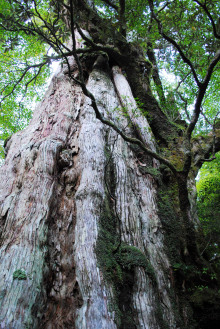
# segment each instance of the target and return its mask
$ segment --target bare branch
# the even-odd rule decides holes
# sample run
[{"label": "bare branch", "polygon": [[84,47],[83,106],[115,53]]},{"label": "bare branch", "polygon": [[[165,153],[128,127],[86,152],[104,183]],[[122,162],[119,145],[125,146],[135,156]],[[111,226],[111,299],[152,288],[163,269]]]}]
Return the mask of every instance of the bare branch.
[{"label": "bare branch", "polygon": [[157,12],[159,13],[163,11],[170,3],[169,0],[168,2],[164,4],[164,6]]},{"label": "bare branch", "polygon": [[182,83],[186,80],[189,75],[190,75],[191,71],[189,71],[181,81],[179,81],[177,86],[175,90],[178,91],[178,90]]}]

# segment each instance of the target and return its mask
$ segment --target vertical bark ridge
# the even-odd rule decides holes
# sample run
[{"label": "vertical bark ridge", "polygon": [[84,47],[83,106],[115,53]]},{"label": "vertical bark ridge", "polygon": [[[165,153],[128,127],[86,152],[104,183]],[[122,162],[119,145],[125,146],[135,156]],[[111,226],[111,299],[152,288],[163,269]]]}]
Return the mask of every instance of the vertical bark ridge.
[{"label": "vertical bark ridge", "polygon": [[[0,181],[2,193],[0,202],[1,244],[0,256],[1,268],[0,292],[1,296],[0,323],[3,328],[73,328],[80,329],[101,328],[105,329],[146,328],[164,328],[164,322],[172,329],[176,324],[169,295],[170,279],[168,275],[170,265],[164,250],[163,235],[160,221],[157,214],[156,193],[157,187],[153,176],[148,173],[157,170],[158,163],[123,141],[121,137],[98,121],[90,104],[90,100],[82,96],[81,89],[65,77],[65,67],[63,72],[58,73],[53,79],[45,98],[35,112],[29,127],[13,136],[6,161],[0,172]],[[100,110],[104,115],[108,116],[129,134],[138,133],[147,145],[154,151],[155,146],[146,118],[136,114],[137,106],[127,82],[118,68],[113,68],[113,82],[106,68],[101,68],[96,64],[89,77],[87,88],[94,94]],[[109,220],[115,235],[112,239],[110,255],[114,264],[113,270],[109,267],[111,281],[106,276],[106,269],[102,268],[97,252],[101,227],[101,218],[105,203],[110,209],[110,215],[106,214],[105,221]],[[108,160],[107,152],[111,154],[111,196],[107,191],[105,179],[105,171]],[[133,127],[139,126],[138,132]]]},{"label": "vertical bark ridge", "polygon": [[[159,218],[157,214],[156,195],[156,184],[153,178],[148,174],[141,174],[139,170],[138,162],[129,146],[121,141],[119,136],[118,142],[114,149],[117,150],[114,157],[117,175],[117,187],[116,194],[118,198],[117,202],[121,220],[122,240],[131,245],[133,245],[146,254],[155,274],[157,283],[156,292],[159,298],[155,298],[155,289],[154,284],[150,278],[143,275],[143,269],[139,268],[135,268],[135,285],[133,289],[133,299],[134,307],[138,314],[138,323],[145,328],[156,328],[159,326],[157,308],[160,308],[163,320],[167,322],[170,328],[175,327],[175,322],[170,299],[168,295],[169,291],[168,287],[170,283],[168,278],[165,277],[164,270],[169,271],[170,264],[164,250],[162,226]],[[114,81],[119,94],[122,100],[126,102],[127,110],[131,117],[132,110],[137,108],[129,86],[125,78],[115,68],[114,73]],[[133,118],[140,128],[140,132],[144,141],[148,145],[154,150],[155,146],[146,119],[139,115]],[[157,162],[151,160],[151,166],[157,166]],[[148,166],[150,164],[146,163],[144,165]]]},{"label": "vertical bark ridge", "polygon": [[31,123],[24,131],[13,135],[9,152],[4,165],[1,169],[1,177],[0,182],[1,186],[0,217],[4,219],[2,237],[2,244],[0,252],[1,271],[0,290],[3,297],[1,301],[0,321],[2,328],[38,328],[41,322],[42,314],[47,298],[45,278],[51,274],[46,262],[48,255],[48,227],[50,223],[53,207],[56,202],[58,182],[57,178],[59,169],[57,164],[61,150],[65,149],[69,134],[74,131],[74,122],[77,117],[82,97],[78,86],[73,91],[72,86],[62,73],[60,74],[54,78],[48,91],[43,101],[35,111]]},{"label": "vertical bark ridge", "polygon": [[[162,320],[167,320],[171,328],[175,326],[174,316],[170,310],[172,309],[168,294],[168,289],[169,281],[164,274],[164,269],[169,270],[169,263],[163,248],[163,238],[161,230],[161,225],[157,215],[156,198],[156,187],[151,176],[147,175],[143,176],[139,174],[137,163],[131,150],[123,140],[119,136],[116,140],[115,132],[110,132],[109,139],[115,141],[112,150],[115,169],[116,167],[116,193],[118,213],[120,214],[121,236],[122,241],[129,245],[137,247],[143,253],[150,253],[149,263],[153,266],[156,275],[158,299],[160,296],[160,301],[154,298],[155,292],[152,280],[148,277],[141,275],[141,269],[132,269],[132,273],[135,275],[136,285],[130,289],[132,296],[133,309],[139,315],[136,324],[138,326],[142,325],[147,328],[155,328],[159,327],[159,322],[155,304],[162,301],[161,311],[164,315]],[[100,104],[100,108],[103,112],[107,108],[113,120],[117,120],[118,112],[114,110],[119,107],[119,101],[110,80],[103,71],[94,70],[90,77],[88,86],[93,93]],[[129,100],[128,106],[132,100],[131,107],[135,104],[131,93],[124,82],[124,89]],[[126,117],[122,116],[119,123],[132,133],[132,129],[128,126]],[[152,140],[148,138],[149,134],[149,130],[143,130],[142,133],[148,144],[154,147]],[[126,309],[126,305],[121,305],[119,310]],[[108,90],[108,97],[105,99],[106,90]],[[108,100],[109,94],[111,98],[111,104]],[[145,121],[141,126],[147,125]],[[104,103],[105,109],[102,109]],[[84,318],[86,317],[86,313],[84,313]],[[120,328],[124,325],[122,322]],[[81,234],[76,235],[81,237]]]},{"label": "vertical bark ridge", "polygon": [[[108,306],[108,297],[111,293],[105,283],[103,282],[100,270],[97,265],[97,258],[95,253],[95,249],[98,233],[98,224],[101,208],[104,198],[104,176],[105,156],[104,152],[105,142],[105,127],[96,119],[88,99],[81,113],[82,123],[79,138],[80,155],[81,179],[80,184],[75,196],[76,200],[77,220],[75,235],[75,252],[76,276],[82,293],[83,301],[83,305],[78,311],[78,316],[76,322],[76,328],[116,328],[113,315],[111,313]],[[101,111],[105,110],[106,104],[109,105],[110,101],[115,102],[111,98],[111,89],[109,90],[105,83],[111,84],[105,73],[101,74],[98,70],[94,70],[89,79],[87,87],[93,93],[97,100]]]}]

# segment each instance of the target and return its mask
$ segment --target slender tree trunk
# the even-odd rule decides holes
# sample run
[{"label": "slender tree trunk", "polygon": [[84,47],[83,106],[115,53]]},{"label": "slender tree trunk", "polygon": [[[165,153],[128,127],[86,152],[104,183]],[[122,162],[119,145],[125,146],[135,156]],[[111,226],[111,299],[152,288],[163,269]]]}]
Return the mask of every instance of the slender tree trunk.
[{"label": "slender tree trunk", "polygon": [[[164,229],[164,217],[160,218],[160,207],[158,199],[158,162],[143,154],[141,150],[124,142],[115,132],[98,121],[90,104],[90,100],[83,95],[80,87],[73,84],[66,74],[65,69],[55,75],[43,100],[36,109],[30,125],[24,130],[13,135],[7,145],[8,153],[5,162],[0,171],[1,198],[0,203],[0,265],[0,320],[1,328],[54,328],[102,329],[125,328],[194,328],[189,321],[190,317],[188,304],[177,297],[173,271],[168,255],[167,240]],[[95,96],[101,112],[110,117],[130,135],[137,134],[154,151],[156,146],[147,121],[138,111],[128,83],[118,67],[113,67],[111,73],[106,66],[96,64],[89,75],[87,87]],[[134,122],[131,126],[129,117]],[[181,254],[177,247],[176,253]]]}]

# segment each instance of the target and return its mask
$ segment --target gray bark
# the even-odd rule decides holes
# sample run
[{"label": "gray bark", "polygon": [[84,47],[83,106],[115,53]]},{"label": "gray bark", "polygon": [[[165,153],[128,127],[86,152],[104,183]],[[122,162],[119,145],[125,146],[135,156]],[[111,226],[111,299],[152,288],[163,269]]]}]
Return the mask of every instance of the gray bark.
[{"label": "gray bark", "polygon": [[[178,328],[170,297],[172,286],[172,278],[170,264],[164,248],[164,237],[156,199],[157,185],[152,175],[139,170],[148,167],[149,163],[141,162],[131,147],[112,130],[105,126],[96,119],[88,98],[84,97],[79,86],[73,84],[63,70],[55,75],[43,100],[34,112],[32,121],[26,129],[12,136],[6,160],[0,171],[0,219],[1,237],[0,262],[1,266],[0,279],[0,328],[55,328],[102,329],[124,328],[123,323],[119,324],[113,303],[115,295],[113,284],[107,280],[97,258],[96,247],[100,229],[100,217],[105,199],[110,197],[107,191],[105,174],[107,162],[106,147],[110,152],[115,185],[114,200],[118,221],[116,230],[122,243],[138,248],[152,266],[156,281],[156,285],[142,266],[135,266],[129,293],[129,303],[133,318],[133,328],[157,329],[162,328],[161,321],[166,322],[169,328]],[[130,135],[134,132],[134,126],[139,128],[138,133],[151,150],[155,150],[155,144],[147,120],[138,111],[132,112],[137,107],[128,83],[118,67],[112,69],[113,79],[104,71],[94,68],[89,77],[87,87],[95,96],[101,112],[112,119]],[[120,309],[126,313],[126,302],[122,297]],[[148,159],[154,169],[158,167],[158,161]],[[23,272],[23,280],[16,277],[17,269]],[[158,317],[158,309],[162,315]]]}]

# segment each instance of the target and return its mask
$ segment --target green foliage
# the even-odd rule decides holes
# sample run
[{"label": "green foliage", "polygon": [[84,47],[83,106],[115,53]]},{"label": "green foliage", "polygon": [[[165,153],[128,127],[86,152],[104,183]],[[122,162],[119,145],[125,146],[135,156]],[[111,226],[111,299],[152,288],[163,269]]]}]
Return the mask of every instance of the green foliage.
[{"label": "green foliage", "polygon": [[[213,33],[212,26],[208,17],[200,6],[195,1],[181,0],[167,2],[167,6],[163,1],[157,1],[155,5],[160,20],[162,24],[164,33],[178,44],[183,52],[191,62],[200,80],[204,79],[210,61],[219,47],[219,40],[213,37]],[[189,120],[195,100],[197,94],[198,88],[188,66],[184,63],[175,47],[162,38],[158,33],[157,29],[157,25],[154,21],[148,37],[156,50],[158,64],[161,74],[165,95],[169,104],[166,114],[173,120],[175,120],[173,113],[175,107],[184,119]],[[219,93],[215,92],[218,88],[220,82],[219,71],[217,67],[212,80],[208,88],[203,104],[203,110],[212,122],[219,108]],[[206,1],[207,7],[214,20],[217,26],[218,16],[220,8],[218,1]],[[197,127],[203,128],[207,124],[202,117]],[[170,93],[172,93],[172,104],[169,103]]]},{"label": "green foliage", "polygon": [[[33,1],[7,1],[0,0],[0,111],[0,141],[4,140],[13,133],[24,128],[28,123],[32,115],[32,111],[37,101],[41,100],[45,90],[45,83],[51,72],[49,67],[50,61],[48,58],[48,52],[52,44],[44,41],[40,34],[46,31],[48,38],[52,38],[49,32],[51,25],[53,25],[53,31],[57,32],[58,38],[63,30],[62,37],[66,35],[61,26],[63,26],[62,20],[58,19],[55,25],[56,15],[51,13],[52,6],[51,1],[34,2],[38,5],[36,10]],[[38,10],[41,16],[49,24],[47,29],[37,14]],[[0,147],[0,157],[3,157],[3,148],[1,142]]]},{"label": "green foliage", "polygon": [[211,253],[211,257],[216,257],[216,254],[220,255],[220,153],[216,153],[216,160],[204,164],[200,172],[200,177],[197,183],[197,187],[198,195],[197,199],[198,207],[198,215],[203,227],[204,233],[206,238],[206,242],[205,240],[207,250]]},{"label": "green foliage", "polygon": [[13,280],[17,279],[20,280],[26,280],[27,278],[27,276],[24,270],[19,269],[15,271],[14,270],[13,276]]},{"label": "green foliage", "polygon": [[[0,139],[3,140],[14,132],[23,128],[30,120],[33,104],[41,98],[43,93],[43,86],[50,72],[48,66],[54,58],[55,53],[60,55],[67,49],[64,43],[68,38],[70,34],[69,28],[66,23],[66,10],[63,6],[64,0],[55,1],[51,0],[36,1],[31,0],[23,1],[12,0],[8,1],[0,0],[0,100],[1,104],[0,127]],[[165,103],[161,103],[162,108],[171,121],[176,121],[181,117],[189,121],[198,89],[189,67],[182,59],[176,48],[164,39],[159,32],[158,25],[152,17],[148,1],[144,0],[139,1],[129,0],[125,2],[124,22],[116,9],[120,6],[120,1],[112,1],[112,7],[107,1],[95,0],[93,5],[100,16],[105,18],[112,30],[112,35],[103,35],[100,29],[100,36],[115,46],[116,41],[113,31],[119,31],[123,23],[126,30],[128,42],[132,42],[142,48],[144,55],[152,47],[157,63],[151,63],[159,68],[163,88],[155,88],[152,78],[153,89],[157,93],[162,90],[166,99]],[[192,64],[200,80],[206,76],[209,64],[219,46],[219,39],[213,37],[213,29],[210,19],[201,6],[196,1],[188,0],[174,0],[167,2],[153,0],[155,13],[161,24],[164,33],[176,42]],[[198,124],[196,133],[210,131],[218,112],[220,100],[217,90],[220,82],[220,75],[217,65],[211,83],[210,81],[202,106],[208,121],[201,117]],[[219,1],[210,0],[205,2],[207,8],[218,30],[218,15],[220,8]],[[49,56],[49,49],[53,50],[53,55]],[[3,156],[3,150],[0,145],[0,155]],[[86,19],[90,19],[89,15]]]},{"label": "green foliage", "polygon": [[[192,112],[198,92],[198,86],[188,64],[184,62],[175,46],[163,38],[159,32],[158,25],[156,21],[152,17],[148,1],[144,0],[140,1],[128,0],[125,3],[125,16],[127,35],[127,40],[142,47],[144,54],[148,52],[150,46],[153,50],[157,62],[152,65],[157,65],[162,83],[162,89],[156,85],[156,82],[151,79],[151,85],[155,95],[159,101],[164,98],[157,94],[163,91],[165,98],[165,105],[162,101],[161,107],[170,120],[175,122],[181,117],[188,122],[192,119]],[[204,80],[209,65],[220,45],[219,39],[214,37],[213,26],[209,17],[211,17],[215,25],[217,31],[219,34],[219,14],[220,8],[219,1],[214,0],[210,0],[200,3],[205,4],[207,12],[196,1],[182,0],[174,0],[167,2],[153,0],[154,10],[162,27],[163,33],[176,42],[187,59],[192,65],[200,81]],[[200,116],[195,132],[210,131],[211,127],[218,112],[220,101],[218,90],[220,81],[219,68],[219,63],[213,73],[213,77],[207,88],[207,92],[202,104],[203,112],[206,116],[208,120]],[[97,0],[93,3],[99,8],[99,13],[110,21],[114,29],[120,30],[120,16],[117,11],[104,1]],[[120,1],[111,1],[115,6],[119,6]]]}]

